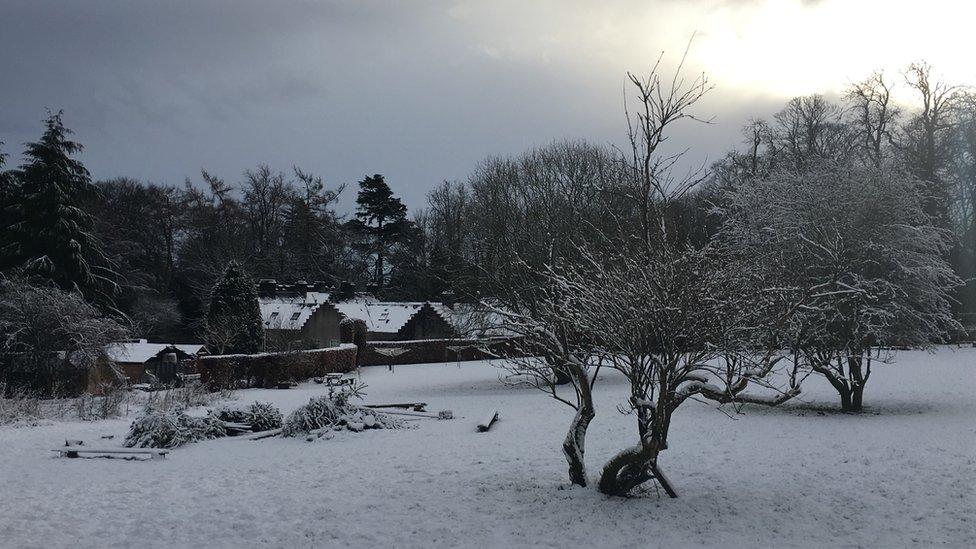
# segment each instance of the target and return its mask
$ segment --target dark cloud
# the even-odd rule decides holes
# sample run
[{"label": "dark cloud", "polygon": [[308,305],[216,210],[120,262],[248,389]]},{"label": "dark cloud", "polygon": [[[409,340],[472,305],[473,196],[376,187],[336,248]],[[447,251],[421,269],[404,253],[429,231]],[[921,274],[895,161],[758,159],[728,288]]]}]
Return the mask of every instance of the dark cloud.
[{"label": "dark cloud", "polygon": [[[642,3],[625,3],[589,17],[589,3],[573,2],[526,7],[514,2],[498,9],[491,19],[465,2],[404,2],[199,0],[178,2],[2,0],[0,27],[0,140],[15,159],[22,143],[37,136],[45,107],[65,110],[66,121],[86,148],[82,158],[96,177],[126,176],[178,184],[204,167],[232,182],[260,161],[286,171],[293,163],[320,174],[334,184],[351,183],[368,173],[384,173],[411,206],[421,206],[425,192],[441,180],[464,177],[486,155],[514,153],[559,138],[587,138],[597,142],[618,141],[624,130],[621,102],[625,70],[644,57],[616,56],[610,50],[645,35],[622,36],[607,22],[625,17]],[[774,107],[741,97],[732,102],[719,91],[703,108],[716,117],[716,125],[683,127],[674,138],[675,146],[693,146],[694,158],[717,157],[738,135],[738,127],[746,118]],[[682,50],[681,43],[656,45],[656,49]],[[578,37],[593,30],[586,43]]]}]

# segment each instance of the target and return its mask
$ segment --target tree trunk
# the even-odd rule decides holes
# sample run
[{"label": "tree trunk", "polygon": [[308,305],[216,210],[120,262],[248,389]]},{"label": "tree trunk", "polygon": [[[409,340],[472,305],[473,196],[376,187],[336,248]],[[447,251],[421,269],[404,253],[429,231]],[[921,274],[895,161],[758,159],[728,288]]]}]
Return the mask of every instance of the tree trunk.
[{"label": "tree trunk", "polygon": [[603,468],[598,485],[598,490],[606,495],[621,496],[626,496],[636,487],[654,478],[653,470],[656,466],[656,462],[659,451],[653,442],[637,444],[620,452],[608,461]]},{"label": "tree trunk", "polygon": [[844,388],[839,388],[838,390],[841,400],[841,404],[842,410],[847,411],[853,411],[852,405],[851,390]]},{"label": "tree trunk", "polygon": [[863,411],[863,395],[864,385],[858,385],[852,389],[851,400],[851,406],[850,411],[859,412]]},{"label": "tree trunk", "polygon": [[583,402],[578,409],[563,443],[563,452],[569,465],[569,475],[571,483],[585,487],[588,483],[584,461],[585,449],[585,438],[589,423],[595,416],[595,412],[591,402]]}]

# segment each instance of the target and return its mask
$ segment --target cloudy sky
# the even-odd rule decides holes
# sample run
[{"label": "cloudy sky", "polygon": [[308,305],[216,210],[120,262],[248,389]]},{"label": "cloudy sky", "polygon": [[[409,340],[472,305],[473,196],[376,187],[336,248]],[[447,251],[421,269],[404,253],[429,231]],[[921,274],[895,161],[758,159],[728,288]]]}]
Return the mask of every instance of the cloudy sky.
[{"label": "cloudy sky", "polygon": [[412,208],[423,204],[425,192],[443,179],[464,178],[484,156],[512,154],[559,138],[583,138],[602,143],[619,142],[625,130],[621,104],[626,71],[644,72],[663,49],[667,65],[675,63],[693,34],[689,69],[706,72],[717,87],[697,111],[715,123],[681,127],[672,142],[700,160],[715,158],[739,139],[739,129],[749,117],[767,116],[792,96],[817,92],[833,94],[876,69],[887,69],[894,80],[911,60],[928,59],[948,81],[976,83],[972,26],[976,9],[962,0],[601,0],[370,1],[134,0],[0,0],[0,140],[16,165],[23,142],[38,136],[45,108],[64,109],[66,122],[86,148],[82,157],[95,178],[123,176],[179,185],[188,177],[197,182],[202,167],[232,182],[246,169],[263,162],[284,171],[294,164],[321,175],[331,184],[354,183],[365,174],[382,173]]}]

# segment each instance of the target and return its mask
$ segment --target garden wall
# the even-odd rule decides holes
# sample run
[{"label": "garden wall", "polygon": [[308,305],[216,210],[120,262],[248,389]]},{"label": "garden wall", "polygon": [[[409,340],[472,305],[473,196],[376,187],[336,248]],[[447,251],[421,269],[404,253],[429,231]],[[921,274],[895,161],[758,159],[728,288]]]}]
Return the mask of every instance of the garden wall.
[{"label": "garden wall", "polygon": [[300,381],[330,373],[344,373],[356,369],[357,347],[351,344],[343,344],[338,347],[312,350],[244,355],[209,355],[199,357],[195,364],[196,372],[201,375],[201,381],[211,389],[259,387],[270,388],[281,382],[290,381]]},{"label": "garden wall", "polygon": [[377,365],[394,365],[482,360],[514,356],[515,346],[511,340],[506,338],[485,340],[463,339],[437,339],[404,341],[370,342],[362,348],[359,364],[364,366]]}]

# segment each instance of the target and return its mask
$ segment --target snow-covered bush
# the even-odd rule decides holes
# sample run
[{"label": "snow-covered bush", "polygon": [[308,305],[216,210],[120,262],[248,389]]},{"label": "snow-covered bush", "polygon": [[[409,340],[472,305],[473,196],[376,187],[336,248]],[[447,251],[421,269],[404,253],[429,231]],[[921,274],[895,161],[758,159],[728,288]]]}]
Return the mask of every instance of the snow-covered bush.
[{"label": "snow-covered bush", "polygon": [[226,436],[226,431],[221,421],[215,417],[195,417],[187,415],[182,407],[178,406],[168,411],[157,411],[147,407],[145,414],[133,422],[123,443],[124,447],[174,448],[193,442]]},{"label": "snow-covered bush", "polygon": [[123,415],[123,406],[127,407],[131,394],[123,388],[108,384],[100,384],[99,389],[100,395],[86,393],[74,399],[73,404],[77,418],[84,420],[93,420],[106,419]]},{"label": "snow-covered bush", "polygon": [[799,305],[777,331],[777,341],[787,347],[800,368],[823,375],[840,394],[843,410],[862,410],[863,392],[874,363],[890,361],[889,349],[900,347],[927,347],[960,328],[951,315],[952,292],[961,284],[947,260],[952,235],[937,228],[923,207],[922,184],[898,167],[881,167],[825,161],[800,172],[780,170],[763,179],[740,181],[729,194],[728,219],[721,234],[744,270],[749,270],[781,290],[793,293]]},{"label": "snow-covered bush", "polygon": [[269,403],[255,402],[243,408],[222,407],[216,410],[212,414],[221,421],[251,425],[253,431],[266,431],[281,428],[283,417],[279,409]]},{"label": "snow-covered bush", "polygon": [[288,437],[300,436],[321,429],[331,428],[336,430],[347,429],[353,431],[360,431],[364,429],[399,429],[405,427],[405,422],[389,415],[377,412],[372,409],[349,403],[349,398],[359,395],[360,388],[331,390],[328,395],[310,399],[309,403],[297,409],[288,416],[282,427],[282,435]]},{"label": "snow-covered bush", "polygon": [[41,399],[36,395],[22,388],[8,388],[4,383],[0,382],[0,425],[35,425],[42,417]]},{"label": "snow-covered bush", "polygon": [[114,318],[106,316],[80,294],[17,279],[0,279],[0,381],[19,386],[44,397],[50,397],[57,393],[76,395],[84,391],[88,381],[88,371],[104,358],[104,348],[107,343],[124,339],[128,336],[127,328]]}]

